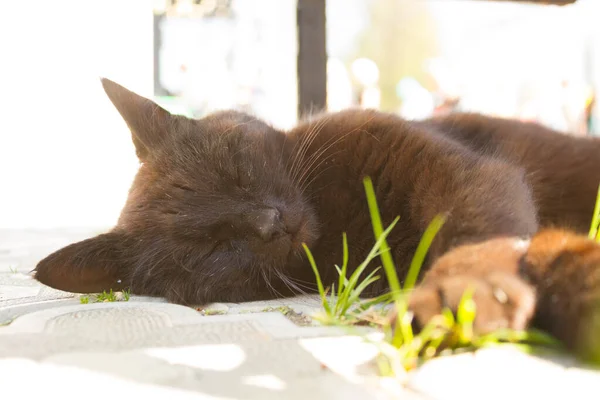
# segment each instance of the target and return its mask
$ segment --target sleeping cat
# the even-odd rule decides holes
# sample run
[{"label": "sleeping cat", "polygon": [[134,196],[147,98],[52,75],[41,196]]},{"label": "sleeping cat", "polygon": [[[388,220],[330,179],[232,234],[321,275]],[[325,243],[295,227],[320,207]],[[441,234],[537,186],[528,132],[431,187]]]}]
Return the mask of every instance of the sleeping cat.
[{"label": "sleeping cat", "polygon": [[[584,329],[600,291],[600,246],[586,239],[600,177],[600,141],[589,138],[575,138],[532,124],[463,113],[419,122],[407,122],[392,114],[358,109],[319,115],[284,133],[251,116],[233,111],[219,112],[197,121],[172,114],[150,101],[105,78],[101,84],[130,129],[140,166],[117,224],[110,232],[68,246],[41,260],[35,270],[36,280],[60,290],[83,293],[130,288],[133,294],[159,296],[180,304],[251,301],[314,291],[314,277],[301,244],[306,243],[314,255],[325,283],[332,283],[338,275],[332,265],[341,263],[341,233],[346,232],[350,249],[349,267],[357,267],[372,247],[374,240],[362,178],[372,178],[384,225],[400,215],[400,221],[388,239],[399,274],[403,278],[422,233],[436,215],[446,212],[447,220],[433,242],[424,267],[426,272],[410,300],[418,324],[422,324],[446,305],[455,309],[465,289],[473,284],[478,311],[475,327],[480,333],[502,327],[521,329],[531,324],[549,331],[573,348],[589,340]],[[370,287],[369,296],[389,290],[383,278]]]}]

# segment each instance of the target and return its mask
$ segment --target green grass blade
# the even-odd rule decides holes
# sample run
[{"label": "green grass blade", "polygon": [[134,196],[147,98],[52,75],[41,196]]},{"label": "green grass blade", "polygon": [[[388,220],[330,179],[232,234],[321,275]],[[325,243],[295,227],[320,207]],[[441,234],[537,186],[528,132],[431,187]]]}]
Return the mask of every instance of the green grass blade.
[{"label": "green grass blade", "polygon": [[459,327],[459,343],[462,345],[469,343],[473,340],[474,334],[473,328],[476,312],[476,305],[473,299],[474,289],[473,287],[469,286],[465,291],[462,296],[458,306],[456,319]]},{"label": "green grass blade", "polygon": [[375,298],[370,299],[366,299],[358,303],[357,308],[361,310],[362,311],[364,311],[375,305],[384,306],[392,301],[391,297],[391,293],[385,293]]},{"label": "green grass blade", "polygon": [[[334,266],[339,275],[340,276],[342,277],[341,281],[343,282],[342,287],[344,287],[348,285],[348,279],[344,276],[346,275],[342,275],[343,271],[342,270],[339,266],[335,265]],[[339,289],[338,292],[340,292]]]},{"label": "green grass blade", "polygon": [[457,320],[459,324],[471,324],[474,322],[476,311],[476,306],[473,300],[474,288],[470,285],[464,292],[459,303],[457,310]]},{"label": "green grass blade", "polygon": [[334,316],[337,316],[338,308],[338,303],[339,303],[335,297],[335,286],[336,285],[332,284],[330,296],[330,301],[329,299],[330,308],[333,304],[333,311],[332,311]]},{"label": "green grass blade", "polygon": [[380,279],[380,276],[375,276],[375,275],[381,268],[382,267],[378,267],[370,273],[353,291],[353,295],[357,295],[355,296],[359,298],[360,294],[370,285],[366,282],[372,280],[372,282],[376,281],[376,280]]},{"label": "green grass blade", "polygon": [[[330,303],[334,304],[334,308],[333,313],[336,315],[338,315],[341,304],[340,299],[343,293],[343,291],[338,288],[337,299],[335,303]],[[348,283],[348,281],[344,274],[342,276],[342,271],[339,266],[335,265],[334,266],[340,278],[339,281],[343,283],[339,286],[341,287],[345,287]],[[335,287],[336,286],[332,285],[332,295],[335,291]],[[332,302],[333,301],[333,295],[332,297],[331,295]]]},{"label": "green grass blade", "polygon": [[563,347],[562,343],[559,340],[544,332],[533,329],[525,331],[519,331],[507,329],[501,329],[479,337],[477,341],[477,345],[486,345],[490,343],[510,342],[514,343],[519,342],[525,342],[536,345],[557,348]]},{"label": "green grass blade", "polygon": [[[365,259],[356,269],[351,276],[346,282],[336,304],[336,312],[340,309],[347,310],[351,307],[353,303],[348,301],[357,284],[360,277],[373,259],[374,259],[380,250],[382,244],[398,222],[399,218],[396,218],[388,228],[380,235],[375,244]],[[335,267],[340,275],[344,271],[339,269],[339,267]]]},{"label": "green grass blade", "polygon": [[371,261],[375,258],[378,253],[379,249],[384,241],[391,231],[395,226],[398,221],[397,217],[392,224],[384,231],[375,244],[363,262],[357,268],[351,277],[344,290],[351,289],[346,292],[348,295],[356,285],[358,278],[364,271]]},{"label": "green grass blade", "polygon": [[408,312],[403,313],[398,315],[398,323],[396,327],[396,333],[392,339],[392,344],[396,347],[400,347],[404,343],[410,343],[413,341],[414,337],[412,326],[412,320],[413,318],[412,314]]},{"label": "green grass blade", "polygon": [[355,303],[359,301],[361,293],[370,285],[374,282],[380,279],[380,276],[375,276],[375,273],[381,268],[379,267],[370,273],[351,293],[348,299],[348,302],[350,306]]},{"label": "green grass blade", "polygon": [[[348,311],[351,307],[359,302],[360,298],[360,292],[358,288],[357,289],[353,291],[348,299],[346,306],[344,309],[344,312]],[[374,276],[361,282],[361,291],[368,286],[374,282],[380,279],[380,276]]]},{"label": "green grass blade", "polygon": [[437,215],[431,222],[426,229],[422,237],[421,238],[408,271],[404,285],[404,290],[411,289],[415,286],[419,273],[428,251],[435,237],[446,221],[446,215]]},{"label": "green grass blade", "polygon": [[[399,220],[398,216],[379,237],[368,255],[363,263],[368,263],[377,257],[382,255],[384,253],[390,253],[389,246],[386,250],[382,250],[382,246],[385,242],[387,237],[391,232]],[[395,275],[395,269],[394,272]]]},{"label": "green grass blade", "polygon": [[429,342],[434,339],[438,338],[438,336],[442,335],[442,331],[449,331],[453,325],[448,325],[447,319],[441,315],[437,315],[432,318],[425,326],[417,336],[420,338],[423,344]]},{"label": "green grass blade", "polygon": [[442,344],[447,337],[448,333],[448,330],[444,330],[438,327],[437,331],[431,335],[430,339],[424,351],[424,358],[426,359],[434,357],[439,351],[439,349]]},{"label": "green grass blade", "polygon": [[367,258],[353,273],[344,288],[338,300],[338,305],[339,303],[341,309],[346,310],[352,305],[349,303],[349,299],[354,289],[358,283],[359,278],[367,267],[369,263]]},{"label": "green grass blade", "polygon": [[315,275],[319,292],[322,299],[323,306],[327,314],[331,316],[331,309],[328,303],[326,294],[321,279],[320,275],[315,262],[314,258],[307,245],[303,243],[303,247],[307,255],[307,257]]},{"label": "green grass blade", "polygon": [[346,280],[348,261],[349,256],[348,251],[347,236],[345,232],[343,234],[343,260],[341,272],[339,272],[340,276],[339,279],[338,294],[338,298],[341,294],[341,292],[343,288],[344,280]]},{"label": "green grass blade", "polygon": [[598,228],[600,221],[600,186],[599,184],[593,215],[589,233],[589,238],[592,239],[598,240]]},{"label": "green grass blade", "polygon": [[[384,231],[379,210],[377,205],[376,198],[372,182],[369,177],[365,177],[363,181],[366,193],[372,224],[374,234],[376,239],[380,238]],[[394,263],[386,240],[383,240],[381,247],[382,252],[381,257],[382,264],[387,277],[388,283],[392,292],[397,297],[401,289],[400,283],[396,272]]]},{"label": "green grass blade", "polygon": [[450,309],[446,307],[442,310],[441,317],[442,315],[445,320],[445,321],[448,326],[452,326],[456,323],[454,315]]}]

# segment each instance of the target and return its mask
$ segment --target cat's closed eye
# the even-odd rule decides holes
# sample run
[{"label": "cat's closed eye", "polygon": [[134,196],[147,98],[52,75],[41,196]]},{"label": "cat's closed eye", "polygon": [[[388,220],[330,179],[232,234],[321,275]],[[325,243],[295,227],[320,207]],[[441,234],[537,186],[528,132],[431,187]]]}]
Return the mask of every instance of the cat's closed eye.
[{"label": "cat's closed eye", "polygon": [[174,187],[183,191],[189,192],[193,192],[194,190],[188,186],[184,184],[177,183],[173,183],[173,185]]},{"label": "cat's closed eye", "polygon": [[216,252],[223,249],[224,247],[224,243],[226,242],[220,241],[216,241],[212,243],[212,244],[204,254],[203,254],[199,260],[200,263],[204,262]]},{"label": "cat's closed eye", "polygon": [[237,167],[237,182],[236,182],[238,187],[246,191],[250,190],[251,181],[251,177],[250,172],[241,167]]}]

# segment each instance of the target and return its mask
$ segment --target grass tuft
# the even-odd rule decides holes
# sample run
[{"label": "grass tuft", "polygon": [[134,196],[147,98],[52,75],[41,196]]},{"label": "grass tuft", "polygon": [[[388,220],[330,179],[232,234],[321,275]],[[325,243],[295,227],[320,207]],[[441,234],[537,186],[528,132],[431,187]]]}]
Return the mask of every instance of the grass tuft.
[{"label": "grass tuft", "polygon": [[96,302],[116,302],[117,298],[115,294],[112,289],[108,292],[104,291],[96,295]]},{"label": "grass tuft", "polygon": [[[380,349],[380,356],[377,361],[383,375],[398,375],[426,360],[448,352],[473,349],[511,343],[533,353],[533,346],[560,347],[560,342],[545,333],[532,330],[523,332],[519,331],[503,330],[484,335],[475,335],[473,325],[477,311],[472,288],[467,289],[461,299],[455,315],[447,308],[431,319],[421,331],[415,334],[412,327],[413,314],[408,308],[408,299],[417,282],[423,264],[432,242],[446,221],[446,215],[439,215],[434,218],[423,233],[408,270],[403,287],[400,283],[387,238],[401,217],[396,217],[390,225],[384,230],[371,179],[367,177],[363,181],[376,242],[366,258],[354,271],[351,276],[347,278],[349,252],[346,234],[343,234],[343,258],[342,267],[335,266],[338,275],[336,292],[335,284],[325,289],[313,256],[307,246],[303,245],[316,278],[318,288],[324,311],[314,316],[320,322],[331,325],[351,325],[366,321],[383,329],[385,336],[385,341],[374,343]],[[376,273],[382,268],[380,266],[363,278],[362,277],[368,265],[377,257],[380,258],[390,291],[376,298],[361,300],[360,296],[365,289],[380,278]],[[392,326],[389,318],[382,317],[386,307],[391,301],[397,312],[396,325]],[[592,224],[597,230],[600,223],[600,205],[599,201],[596,225]]]},{"label": "grass tuft", "polygon": [[[401,292],[401,288],[389,246],[387,243],[382,226],[381,216],[378,208],[375,194],[371,178],[367,177],[363,180],[374,234],[377,241],[382,240],[381,249],[382,250],[381,259],[388,281],[389,286],[394,300],[397,300]],[[400,219],[399,215],[394,221],[393,226]]]},{"label": "grass tuft", "polygon": [[130,290],[125,290],[121,292],[115,292],[114,293],[112,289],[108,292],[104,291],[101,293],[90,295],[80,296],[79,299],[81,304],[104,302],[130,301]]},{"label": "grass tuft", "polygon": [[373,299],[362,299],[361,295],[371,284],[380,279],[376,274],[381,267],[376,268],[361,280],[362,275],[373,260],[382,254],[382,245],[385,241],[385,238],[391,231],[399,219],[396,219],[383,233],[363,262],[355,269],[349,279],[346,276],[348,260],[348,246],[345,233],[343,237],[343,260],[342,267],[335,266],[339,276],[337,293],[333,284],[331,288],[331,293],[328,297],[329,288],[325,289],[313,256],[309,248],[304,243],[303,246],[316,278],[318,290],[322,301],[324,312],[315,315],[316,320],[327,325],[343,325],[357,323],[361,318],[361,314],[375,304],[385,304],[391,298],[391,294],[385,294]]}]

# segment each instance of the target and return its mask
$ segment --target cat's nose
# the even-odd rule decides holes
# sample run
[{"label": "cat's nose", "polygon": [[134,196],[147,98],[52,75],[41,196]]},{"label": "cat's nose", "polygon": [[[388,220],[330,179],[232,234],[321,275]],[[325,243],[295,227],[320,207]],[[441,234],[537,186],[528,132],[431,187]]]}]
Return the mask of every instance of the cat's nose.
[{"label": "cat's nose", "polygon": [[253,211],[248,214],[248,221],[256,234],[264,241],[269,241],[284,234],[285,232],[284,226],[281,220],[281,214],[277,209],[271,208],[261,209]]}]

